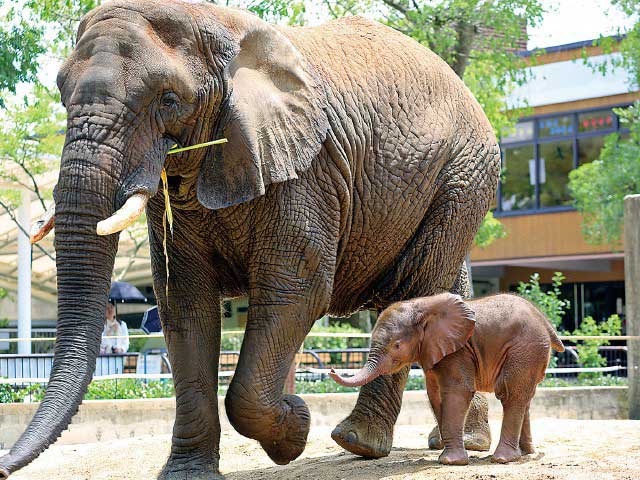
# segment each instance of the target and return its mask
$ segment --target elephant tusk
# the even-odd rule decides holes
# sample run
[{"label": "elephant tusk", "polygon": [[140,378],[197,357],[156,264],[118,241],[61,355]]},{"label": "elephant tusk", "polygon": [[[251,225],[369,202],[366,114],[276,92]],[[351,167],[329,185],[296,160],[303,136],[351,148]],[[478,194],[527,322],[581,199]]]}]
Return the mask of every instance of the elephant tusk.
[{"label": "elephant tusk", "polygon": [[126,228],[135,222],[137,218],[141,215],[145,208],[148,200],[148,195],[141,193],[137,193],[128,198],[124,205],[110,217],[99,222],[96,229],[97,235],[108,235],[119,232]]},{"label": "elephant tusk", "polygon": [[41,240],[53,229],[55,221],[54,222],[55,208],[55,203],[52,203],[51,205],[38,220],[33,223],[30,230],[30,243],[35,244]]}]

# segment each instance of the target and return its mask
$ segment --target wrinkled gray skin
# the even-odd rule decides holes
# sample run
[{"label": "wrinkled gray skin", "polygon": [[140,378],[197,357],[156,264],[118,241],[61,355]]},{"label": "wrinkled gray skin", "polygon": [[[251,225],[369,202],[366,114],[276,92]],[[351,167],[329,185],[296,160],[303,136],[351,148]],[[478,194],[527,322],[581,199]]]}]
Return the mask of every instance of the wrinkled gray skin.
[{"label": "wrinkled gray skin", "polygon": [[[24,434],[0,463],[0,479],[31,461],[60,435],[76,412],[91,377],[99,347],[108,289],[119,235],[96,236],[96,223],[110,216],[131,194],[143,192],[151,198],[147,207],[154,283],[175,380],[177,411],[171,451],[161,478],[218,478],[220,428],[216,401],[221,296],[246,295],[250,298],[247,327],[238,366],[226,398],[227,417],[239,433],[258,440],[275,463],[286,464],[303,452],[309,427],[309,410],[299,397],[281,394],[293,356],[315,320],[327,312],[343,316],[363,306],[383,309],[392,301],[449,290],[464,291],[463,259],[496,191],[500,153],[489,123],[471,94],[446,64],[430,51],[391,29],[360,18],[338,20],[316,28],[273,27],[244,12],[203,3],[117,0],[91,11],[80,23],[76,48],[59,73],[58,84],[69,116],[56,198],[55,217],[59,304],[55,363],[45,398]],[[382,377],[363,389],[353,413],[333,433],[351,451],[372,457],[388,454],[408,370],[392,376]],[[169,288],[162,246],[162,195],[157,193],[161,167],[167,168],[174,216],[174,237],[168,240]],[[228,144],[167,157],[166,152],[175,143],[191,145],[226,136]]]}]

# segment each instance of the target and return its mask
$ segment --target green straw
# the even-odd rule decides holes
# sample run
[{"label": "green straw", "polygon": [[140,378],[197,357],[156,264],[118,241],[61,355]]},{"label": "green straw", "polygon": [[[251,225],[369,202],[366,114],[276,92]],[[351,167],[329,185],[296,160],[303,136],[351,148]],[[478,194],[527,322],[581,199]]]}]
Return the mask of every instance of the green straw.
[{"label": "green straw", "polygon": [[226,138],[211,141],[190,146],[179,148],[173,148],[166,153],[168,154],[175,154],[191,150],[218,144],[223,144],[229,142]]}]

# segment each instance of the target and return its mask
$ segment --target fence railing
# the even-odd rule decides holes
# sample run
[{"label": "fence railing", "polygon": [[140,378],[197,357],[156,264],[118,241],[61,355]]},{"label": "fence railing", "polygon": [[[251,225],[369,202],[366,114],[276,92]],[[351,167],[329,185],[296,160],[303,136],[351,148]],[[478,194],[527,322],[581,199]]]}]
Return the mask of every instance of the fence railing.
[{"label": "fence railing", "polygon": [[[137,378],[147,380],[153,378],[170,378],[171,368],[165,349],[156,349],[141,353],[99,355],[93,380],[105,379],[110,376],[117,375],[121,378]],[[306,349],[297,355],[298,370],[296,374],[296,378],[310,381],[324,379],[332,367],[341,372],[350,373],[364,366],[369,348],[348,348],[346,349]],[[606,365],[599,367],[587,367],[581,363],[576,346],[567,344],[565,352],[560,353],[554,352],[557,364],[548,370],[549,375],[571,377],[583,373],[604,373],[616,376],[626,376],[627,362],[627,347],[623,345],[611,345],[598,347],[598,351],[606,360]],[[34,383],[47,383],[53,362],[53,354],[9,355],[0,355],[0,384],[29,382]],[[233,374],[239,358],[239,351],[222,351],[219,360],[219,380],[221,384],[228,384]],[[617,341],[640,340],[640,337],[624,336],[561,336],[566,343],[575,343],[585,340],[602,340]],[[370,333],[342,333],[310,332],[309,337],[331,337],[370,338]],[[28,338],[13,338],[0,340],[12,343],[24,341],[41,342],[54,342],[56,337],[50,336]],[[129,339],[140,338],[163,338],[162,333],[146,335],[130,335]],[[244,333],[243,331],[223,331],[222,335],[236,335]],[[104,338],[121,338],[116,335]]]}]

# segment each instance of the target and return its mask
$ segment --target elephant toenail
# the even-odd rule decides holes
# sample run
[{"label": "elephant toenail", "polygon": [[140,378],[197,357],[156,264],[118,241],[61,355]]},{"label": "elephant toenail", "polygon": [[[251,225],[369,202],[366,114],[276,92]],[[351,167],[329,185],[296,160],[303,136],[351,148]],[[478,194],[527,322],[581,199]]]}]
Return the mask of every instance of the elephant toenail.
[{"label": "elephant toenail", "polygon": [[355,444],[357,441],[357,436],[355,432],[351,431],[347,434],[345,441],[351,444]]}]

